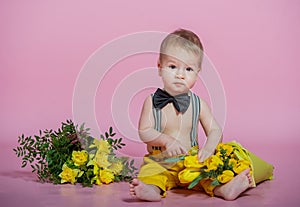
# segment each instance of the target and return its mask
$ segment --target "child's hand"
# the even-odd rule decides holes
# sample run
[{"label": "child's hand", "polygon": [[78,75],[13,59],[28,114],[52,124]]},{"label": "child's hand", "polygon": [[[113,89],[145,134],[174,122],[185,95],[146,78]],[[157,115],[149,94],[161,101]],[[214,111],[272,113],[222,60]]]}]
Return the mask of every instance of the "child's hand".
[{"label": "child's hand", "polygon": [[165,145],[166,149],[164,152],[166,155],[166,156],[171,157],[179,155],[186,154],[187,152],[187,150],[178,140],[174,139],[170,142]]},{"label": "child's hand", "polygon": [[203,162],[212,155],[213,155],[214,151],[210,151],[205,149],[206,148],[203,148],[199,150],[198,154],[198,158],[199,162]]}]

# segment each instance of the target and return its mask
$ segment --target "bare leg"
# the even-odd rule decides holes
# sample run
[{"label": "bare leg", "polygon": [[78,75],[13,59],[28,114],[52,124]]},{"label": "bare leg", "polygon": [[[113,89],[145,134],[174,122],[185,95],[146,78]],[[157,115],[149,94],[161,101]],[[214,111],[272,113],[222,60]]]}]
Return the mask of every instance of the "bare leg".
[{"label": "bare leg", "polygon": [[149,185],[142,182],[137,179],[133,179],[132,183],[130,185],[130,192],[131,196],[135,197],[142,200],[151,201],[160,201],[161,199],[161,194],[160,196],[161,189],[154,185]]},{"label": "bare leg", "polygon": [[247,189],[253,185],[253,182],[250,173],[250,169],[246,169],[238,175],[233,178],[232,180],[225,184],[221,186],[215,188],[214,193],[215,195],[223,198],[226,200],[233,200],[235,199],[242,193]]}]

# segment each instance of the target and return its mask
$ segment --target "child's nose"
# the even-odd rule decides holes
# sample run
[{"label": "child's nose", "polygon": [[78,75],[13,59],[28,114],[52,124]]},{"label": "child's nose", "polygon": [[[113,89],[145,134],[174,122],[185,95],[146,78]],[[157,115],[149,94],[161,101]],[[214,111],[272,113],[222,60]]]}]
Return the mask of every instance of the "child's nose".
[{"label": "child's nose", "polygon": [[178,68],[176,72],[176,78],[183,79],[185,78],[184,73],[184,69],[182,68]]}]

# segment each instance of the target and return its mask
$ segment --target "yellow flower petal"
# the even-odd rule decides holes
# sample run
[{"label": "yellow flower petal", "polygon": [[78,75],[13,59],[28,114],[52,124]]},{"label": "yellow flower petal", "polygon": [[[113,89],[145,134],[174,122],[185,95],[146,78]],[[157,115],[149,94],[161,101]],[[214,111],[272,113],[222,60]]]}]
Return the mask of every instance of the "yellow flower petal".
[{"label": "yellow flower petal", "polygon": [[194,155],[192,156],[186,156],[184,160],[184,166],[189,168],[193,167],[191,168],[200,168],[204,166],[204,163],[200,163],[198,160],[198,155]]},{"label": "yellow flower petal", "polygon": [[114,174],[109,170],[101,170],[100,173],[100,179],[102,183],[108,184],[114,181]]},{"label": "yellow flower petal", "polygon": [[217,156],[216,155],[212,155],[210,158],[206,159],[205,164],[207,167],[208,168],[204,171],[208,172],[212,170],[216,170],[217,169],[219,165],[224,165],[223,161]]},{"label": "yellow flower petal", "polygon": [[108,168],[111,164],[108,160],[108,155],[104,153],[97,153],[94,159],[94,160],[96,163],[100,168],[104,168],[104,169]]},{"label": "yellow flower petal", "polygon": [[62,168],[62,172],[59,175],[60,178],[61,176],[61,183],[65,183],[68,182],[74,184],[76,182],[76,178],[81,171],[77,169],[75,169],[69,168],[65,163]]},{"label": "yellow flower petal", "polygon": [[249,161],[243,160],[239,160],[235,166],[233,168],[234,172],[238,174],[245,170],[249,168],[250,170],[251,168],[251,163]]},{"label": "yellow flower petal", "polygon": [[94,139],[94,143],[97,147],[99,152],[107,154],[109,154],[111,150],[111,146],[106,140],[100,139],[101,140]]},{"label": "yellow flower petal", "polygon": [[232,153],[234,149],[231,145],[220,143],[217,147],[217,152],[219,152],[223,149],[224,150],[226,150],[226,156],[228,156]]},{"label": "yellow flower petal", "polygon": [[72,154],[72,161],[73,161],[75,165],[80,166],[84,165],[88,160],[88,156],[89,156],[87,152],[88,151],[83,150],[81,151],[73,151]]},{"label": "yellow flower petal", "polygon": [[197,155],[198,154],[198,150],[199,150],[198,146],[193,146],[193,148],[192,146],[188,152],[188,154],[194,156],[192,155]]},{"label": "yellow flower petal", "polygon": [[109,170],[111,171],[116,175],[120,173],[122,171],[123,167],[122,162],[120,161],[118,161],[113,163],[111,164],[113,165],[109,166]]},{"label": "yellow flower petal", "polygon": [[222,174],[217,177],[218,181],[222,183],[226,183],[230,181],[234,176],[234,173],[233,172],[229,170],[226,170],[222,172]]},{"label": "yellow flower petal", "polygon": [[236,166],[237,162],[237,160],[233,158],[232,157],[229,161],[229,165]]},{"label": "yellow flower petal", "polygon": [[192,168],[185,168],[185,169],[179,172],[178,177],[179,181],[182,183],[190,183],[200,175],[200,171],[199,173],[198,169]]}]

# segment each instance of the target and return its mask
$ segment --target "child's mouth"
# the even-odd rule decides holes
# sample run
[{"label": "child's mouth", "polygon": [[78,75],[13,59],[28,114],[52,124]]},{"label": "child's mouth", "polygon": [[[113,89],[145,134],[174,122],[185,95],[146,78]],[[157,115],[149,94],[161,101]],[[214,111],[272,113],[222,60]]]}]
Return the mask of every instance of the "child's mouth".
[{"label": "child's mouth", "polygon": [[179,86],[177,87],[184,86],[184,83],[179,82],[175,82],[174,85]]}]

